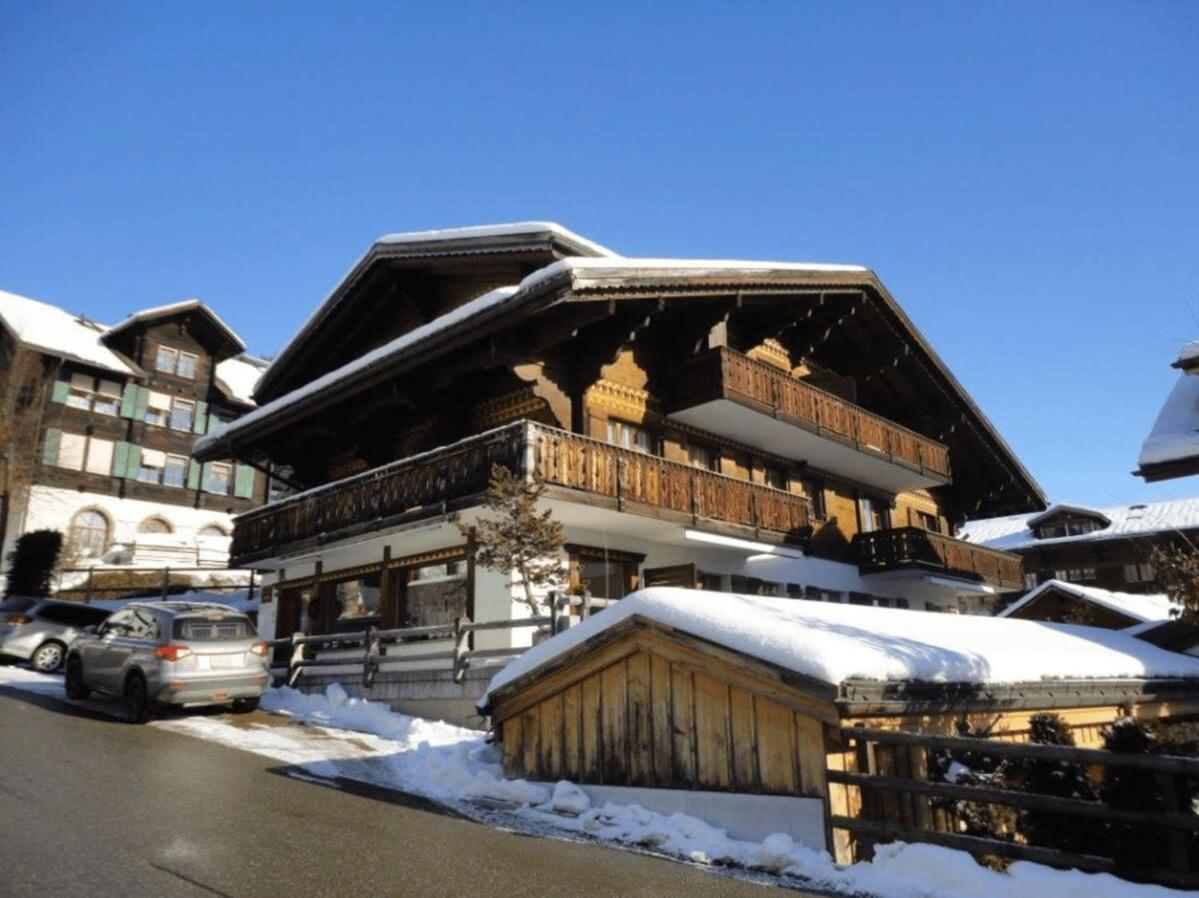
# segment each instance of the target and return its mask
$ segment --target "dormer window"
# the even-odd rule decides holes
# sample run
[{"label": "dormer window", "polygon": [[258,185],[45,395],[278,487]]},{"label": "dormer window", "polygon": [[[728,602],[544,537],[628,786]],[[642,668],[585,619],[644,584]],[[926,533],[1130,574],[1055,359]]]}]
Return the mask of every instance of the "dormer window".
[{"label": "dormer window", "polygon": [[1056,506],[1030,520],[1029,524],[1037,539],[1056,539],[1082,536],[1106,529],[1112,522],[1100,512],[1072,506]]},{"label": "dormer window", "polygon": [[156,353],[155,367],[158,372],[174,375],[190,379],[194,379],[197,373],[198,359],[197,355],[166,346],[159,346]]}]

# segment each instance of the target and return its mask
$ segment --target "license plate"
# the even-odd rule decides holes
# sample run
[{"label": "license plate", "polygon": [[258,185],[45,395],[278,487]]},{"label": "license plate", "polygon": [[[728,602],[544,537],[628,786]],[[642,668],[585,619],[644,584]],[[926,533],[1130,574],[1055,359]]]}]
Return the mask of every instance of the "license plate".
[{"label": "license plate", "polygon": [[229,694],[227,691],[217,691],[219,692],[214,692],[212,696],[214,700],[224,700],[228,698]]},{"label": "license plate", "polygon": [[229,669],[237,666],[241,659],[240,653],[236,654],[224,654],[202,655],[197,656],[197,665],[200,670],[214,669]]}]

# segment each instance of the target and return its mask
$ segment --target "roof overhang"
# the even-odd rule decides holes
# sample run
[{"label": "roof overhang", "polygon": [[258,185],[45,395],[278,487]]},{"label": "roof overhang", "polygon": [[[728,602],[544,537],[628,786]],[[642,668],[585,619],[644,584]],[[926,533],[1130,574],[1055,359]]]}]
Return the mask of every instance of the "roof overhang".
[{"label": "roof overhang", "polygon": [[190,299],[139,311],[130,315],[104,333],[101,339],[106,343],[133,327],[153,321],[185,314],[199,314],[205,318],[221,340],[225,342],[230,350],[227,355],[233,355],[245,351],[246,347],[238,335],[210,308],[199,299]]}]

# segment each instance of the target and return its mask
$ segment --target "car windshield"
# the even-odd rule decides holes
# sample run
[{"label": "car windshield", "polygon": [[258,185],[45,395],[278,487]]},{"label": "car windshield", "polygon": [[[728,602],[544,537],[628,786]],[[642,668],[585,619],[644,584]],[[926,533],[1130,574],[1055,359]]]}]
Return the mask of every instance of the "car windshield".
[{"label": "car windshield", "polygon": [[227,615],[216,613],[211,615],[182,617],[175,620],[173,626],[173,639],[192,642],[207,642],[233,640],[250,638],[256,634],[248,618],[240,615]]},{"label": "car windshield", "polygon": [[0,614],[18,614],[27,612],[37,603],[37,599],[22,597],[14,597],[3,600],[0,604]]}]

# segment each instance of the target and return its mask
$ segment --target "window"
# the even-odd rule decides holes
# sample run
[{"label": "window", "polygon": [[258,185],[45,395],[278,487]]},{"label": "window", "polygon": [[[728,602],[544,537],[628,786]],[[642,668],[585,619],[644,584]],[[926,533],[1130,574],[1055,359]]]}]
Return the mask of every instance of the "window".
[{"label": "window", "polygon": [[721,574],[703,572],[701,571],[698,575],[700,589],[710,591],[723,591],[723,578]]},{"label": "window", "polygon": [[121,385],[116,382],[94,377],[88,374],[74,373],[71,377],[65,402],[68,406],[84,410],[90,410],[100,414],[114,416],[118,413],[121,396]]},{"label": "window", "polygon": [[401,579],[404,598],[403,603],[404,609],[401,624],[405,626],[429,626],[449,623],[466,612],[468,599],[467,588],[467,566],[464,558],[410,567],[403,572],[407,577]]},{"label": "window", "polygon": [[78,471],[83,469],[86,452],[87,436],[77,434],[63,433],[60,437],[56,464],[60,467]]},{"label": "window", "polygon": [[108,618],[99,626],[98,635],[102,636],[108,632],[113,632],[119,636],[128,634],[132,627],[132,611],[128,610],[123,610],[115,613]]},{"label": "window", "polygon": [[741,575],[731,575],[730,580],[731,592],[745,595],[780,596],[785,595],[785,588],[784,584]]},{"label": "window", "polygon": [[166,454],[156,450],[142,448],[140,455],[140,463],[137,480],[144,483],[158,484],[162,482],[162,475],[166,462]]},{"label": "window", "polygon": [[1152,582],[1155,578],[1155,570],[1153,565],[1148,563],[1124,564],[1124,581],[1131,584]]},{"label": "window", "polygon": [[763,481],[768,486],[778,490],[787,490],[787,477],[785,472],[782,468],[771,465],[766,465],[763,470]]},{"label": "window", "polygon": [[888,528],[888,509],[881,501],[868,497],[864,497],[859,500],[862,532],[871,532]]},{"label": "window", "polygon": [[1037,537],[1043,539],[1049,539],[1083,535],[1099,530],[1104,529],[1106,525],[1099,521],[1087,518],[1066,518],[1044,523],[1037,528]]},{"label": "window", "polygon": [[45,461],[56,466],[72,470],[107,475],[111,473],[114,445],[112,441],[77,434],[57,433],[56,444],[48,438]]},{"label": "window", "polygon": [[916,510],[914,516],[916,525],[928,531],[942,533],[939,516],[922,511]]},{"label": "window", "polygon": [[114,447],[114,442],[93,437],[89,437],[88,441],[86,469],[89,473],[105,475],[111,474],[113,461]]},{"label": "window", "polygon": [[1095,580],[1097,576],[1096,569],[1092,567],[1084,567],[1072,569],[1059,569],[1054,571],[1054,578],[1070,582],[1082,582]]},{"label": "window", "polygon": [[72,553],[80,557],[100,557],[108,549],[110,526],[107,517],[96,509],[85,509],[75,514],[70,526],[68,543]]},{"label": "window", "polygon": [[720,468],[720,455],[718,451],[708,446],[691,443],[688,446],[688,461],[694,467],[719,472]]},{"label": "window", "polygon": [[189,461],[185,456],[167,455],[163,472],[162,483],[167,486],[183,488],[186,484],[186,480]]},{"label": "window", "polygon": [[156,516],[145,519],[138,525],[138,533],[146,533],[169,534],[173,532],[173,528],[165,519]]},{"label": "window", "polygon": [[156,371],[190,379],[195,379],[198,366],[198,356],[184,351],[165,346],[159,346],[156,351],[155,364]]},{"label": "window", "polygon": [[166,426],[171,410],[171,395],[149,390],[147,397],[147,406],[144,419],[146,423],[156,426]]},{"label": "window", "polygon": [[568,546],[570,565],[570,584],[572,591],[577,592],[587,589],[594,598],[621,599],[639,586],[639,569],[643,556],[637,554],[605,549],[600,547]]},{"label": "window", "polygon": [[381,573],[373,572],[356,578],[338,581],[327,586],[332,592],[334,618],[331,632],[350,632],[364,629],[367,624],[379,624],[381,610]]},{"label": "window", "polygon": [[170,414],[170,428],[191,433],[194,424],[195,401],[175,398],[172,402]]},{"label": "window", "polygon": [[1026,591],[1035,588],[1038,584],[1038,574],[1034,572],[1028,572],[1024,574],[1024,583]]},{"label": "window", "polygon": [[229,495],[232,473],[232,466],[227,463],[214,462],[208,465],[203,485],[204,491],[221,495]]},{"label": "window", "polygon": [[221,539],[228,538],[228,533],[218,525],[207,525],[199,530],[197,537],[205,539]]},{"label": "window", "polygon": [[808,478],[804,478],[801,482],[803,494],[809,499],[811,503],[813,516],[818,519],[822,519],[826,517],[826,512],[824,500],[824,493],[822,485],[818,481]]},{"label": "window", "polygon": [[649,454],[654,454],[656,447],[656,441],[647,429],[630,423],[614,419],[610,419],[607,423],[607,442],[612,445]]}]

